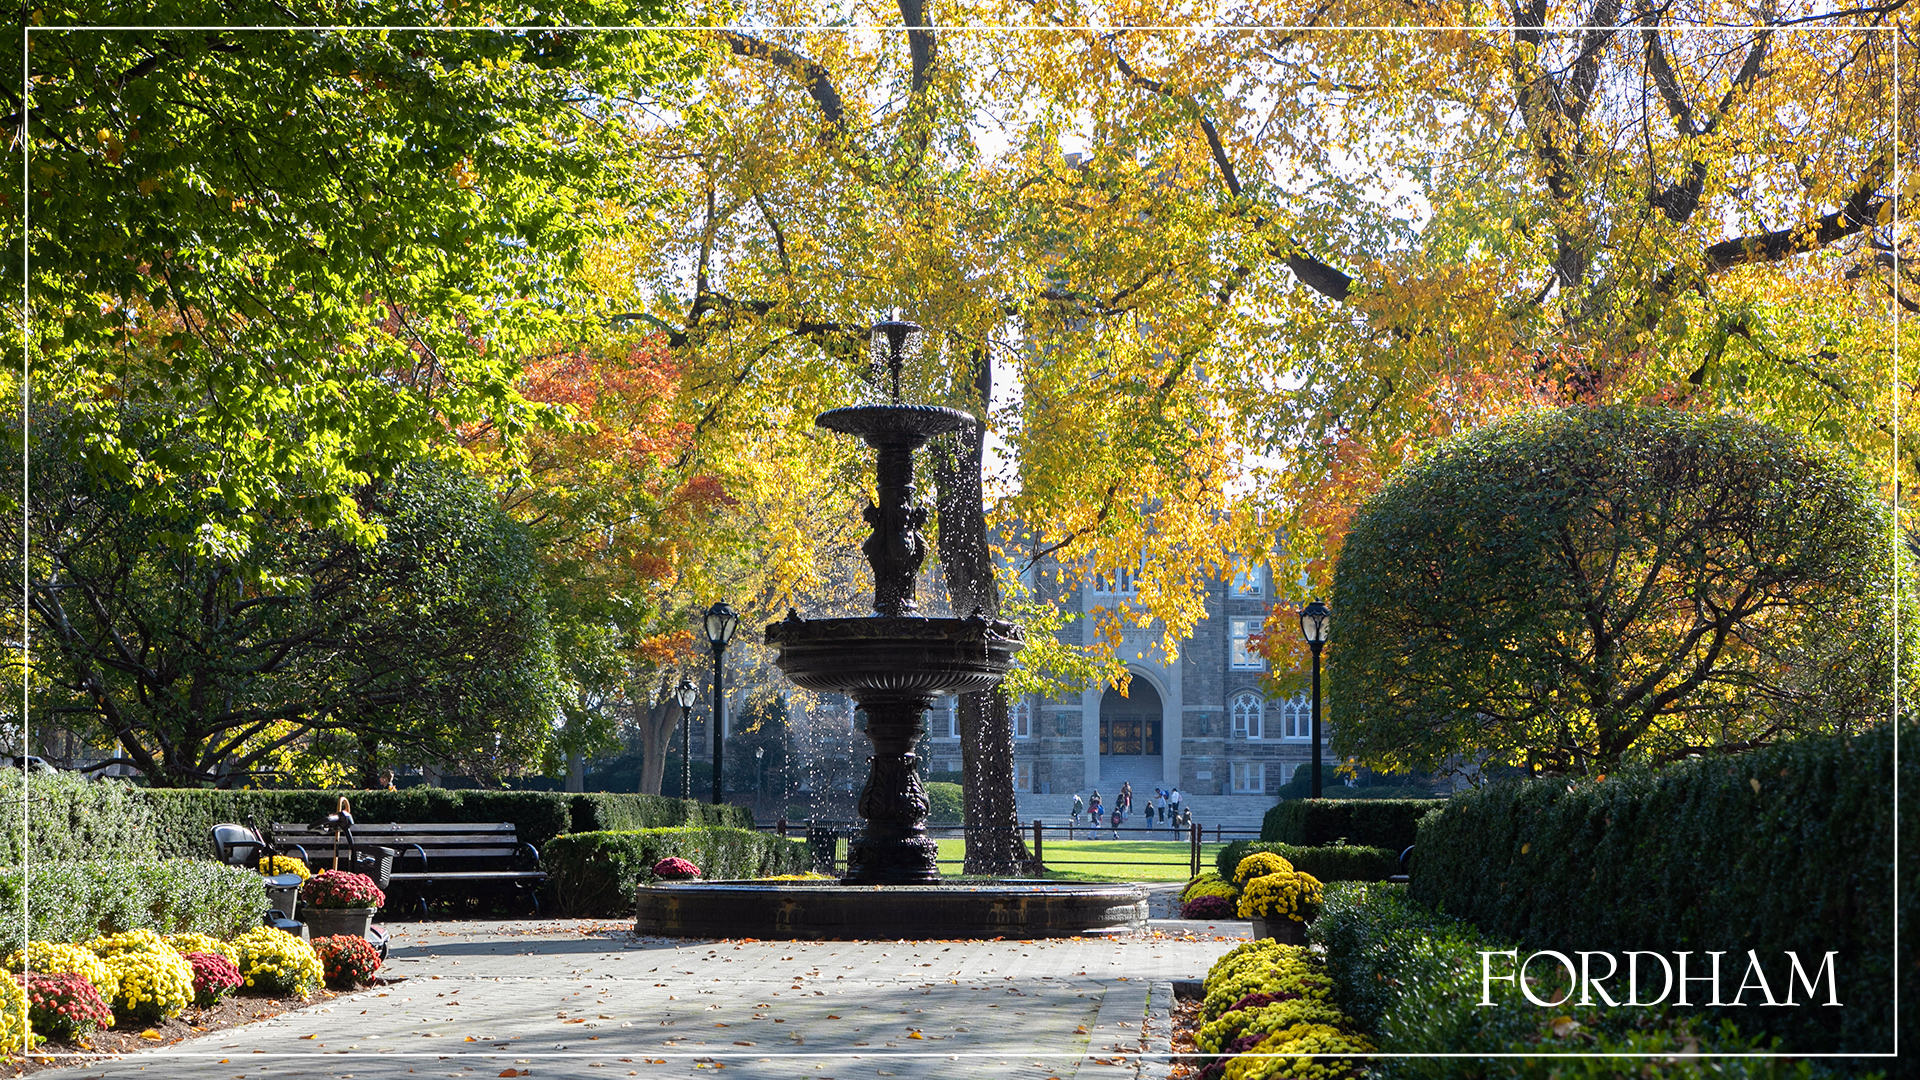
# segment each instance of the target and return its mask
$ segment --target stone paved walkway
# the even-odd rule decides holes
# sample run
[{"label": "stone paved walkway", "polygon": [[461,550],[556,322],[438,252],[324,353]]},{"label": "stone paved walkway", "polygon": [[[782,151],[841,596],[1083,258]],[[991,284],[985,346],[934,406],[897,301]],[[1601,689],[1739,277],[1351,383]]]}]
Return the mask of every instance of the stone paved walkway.
[{"label": "stone paved walkway", "polygon": [[173,1076],[227,1080],[523,1076],[596,1078],[723,1075],[756,1078],[1116,1078],[1141,1075],[1140,1059],[1120,1054],[1165,1049],[1172,980],[1197,978],[1245,932],[1245,925],[1156,921],[1147,936],[1036,941],[829,942],[689,941],[632,938],[629,925],[572,919],[518,922],[394,924],[394,946],[385,973],[405,980],[162,1050],[46,1071],[41,1080]]}]

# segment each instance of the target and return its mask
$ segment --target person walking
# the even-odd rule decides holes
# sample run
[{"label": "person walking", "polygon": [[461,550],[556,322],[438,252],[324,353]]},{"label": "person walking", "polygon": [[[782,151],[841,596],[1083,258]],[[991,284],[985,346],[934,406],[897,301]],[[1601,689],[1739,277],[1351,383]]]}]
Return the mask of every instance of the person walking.
[{"label": "person walking", "polygon": [[1090,796],[1088,806],[1090,825],[1090,839],[1097,839],[1097,833],[1098,827],[1102,820],[1104,810],[1102,800],[1098,791],[1094,790]]},{"label": "person walking", "polygon": [[1177,817],[1181,809],[1182,796],[1177,786],[1170,792],[1169,799],[1169,806],[1175,813]]},{"label": "person walking", "polygon": [[1154,802],[1152,806],[1153,815],[1156,821],[1164,821],[1171,830],[1173,822],[1168,814],[1167,792],[1163,789],[1156,789]]},{"label": "person walking", "polygon": [[1111,839],[1118,840],[1118,829],[1123,819],[1123,815],[1120,809],[1118,800],[1116,800],[1116,804],[1110,818],[1111,834]]},{"label": "person walking", "polygon": [[1072,839],[1073,830],[1077,825],[1083,812],[1083,802],[1080,794],[1076,792],[1073,797],[1071,808],[1071,814],[1068,840]]}]

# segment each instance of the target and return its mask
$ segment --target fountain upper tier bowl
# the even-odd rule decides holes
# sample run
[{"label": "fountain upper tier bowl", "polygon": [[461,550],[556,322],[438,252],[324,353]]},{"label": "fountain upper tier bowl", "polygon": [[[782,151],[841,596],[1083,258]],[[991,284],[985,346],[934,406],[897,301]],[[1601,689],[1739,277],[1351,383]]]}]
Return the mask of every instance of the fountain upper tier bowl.
[{"label": "fountain upper tier bowl", "polygon": [[1021,631],[1011,623],[977,618],[864,617],[804,620],[791,613],[787,619],[766,628],[766,642],[778,650],[777,666],[797,685],[819,692],[921,697],[975,692],[993,687],[1008,671],[1022,643]]},{"label": "fountain upper tier bowl", "polygon": [[853,406],[830,410],[816,416],[816,426],[843,433],[857,435],[875,445],[883,441],[912,440],[915,446],[931,436],[970,428],[977,422],[973,416],[960,410],[940,406],[895,404]]}]

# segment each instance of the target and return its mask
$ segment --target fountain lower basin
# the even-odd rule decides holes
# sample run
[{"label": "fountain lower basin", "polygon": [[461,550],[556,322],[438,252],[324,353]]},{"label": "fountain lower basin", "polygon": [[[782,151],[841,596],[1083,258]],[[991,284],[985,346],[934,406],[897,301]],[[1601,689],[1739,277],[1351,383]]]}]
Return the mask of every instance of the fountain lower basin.
[{"label": "fountain lower basin", "polygon": [[754,938],[766,940],[920,940],[955,938],[1040,938],[1143,931],[1148,913],[1146,891],[1139,886],[1044,881],[958,879],[937,885],[858,886],[828,881],[732,881],[655,883],[638,887],[636,934],[699,938]]}]

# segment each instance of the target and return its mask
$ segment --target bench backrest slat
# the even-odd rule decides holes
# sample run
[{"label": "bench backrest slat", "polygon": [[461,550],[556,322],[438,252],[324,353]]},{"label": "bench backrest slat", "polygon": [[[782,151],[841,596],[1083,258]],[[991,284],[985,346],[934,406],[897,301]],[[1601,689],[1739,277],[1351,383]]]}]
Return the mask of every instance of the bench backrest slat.
[{"label": "bench backrest slat", "polygon": [[[412,849],[416,845],[424,850],[431,865],[447,868],[450,861],[513,859],[520,851],[513,823],[482,823],[378,824],[356,825],[353,830],[355,844],[362,846],[380,846],[400,848],[400,862],[419,859]],[[303,825],[277,823],[272,827],[275,840],[281,843],[299,843],[316,859],[330,858],[334,843],[333,833],[313,830]]]}]

